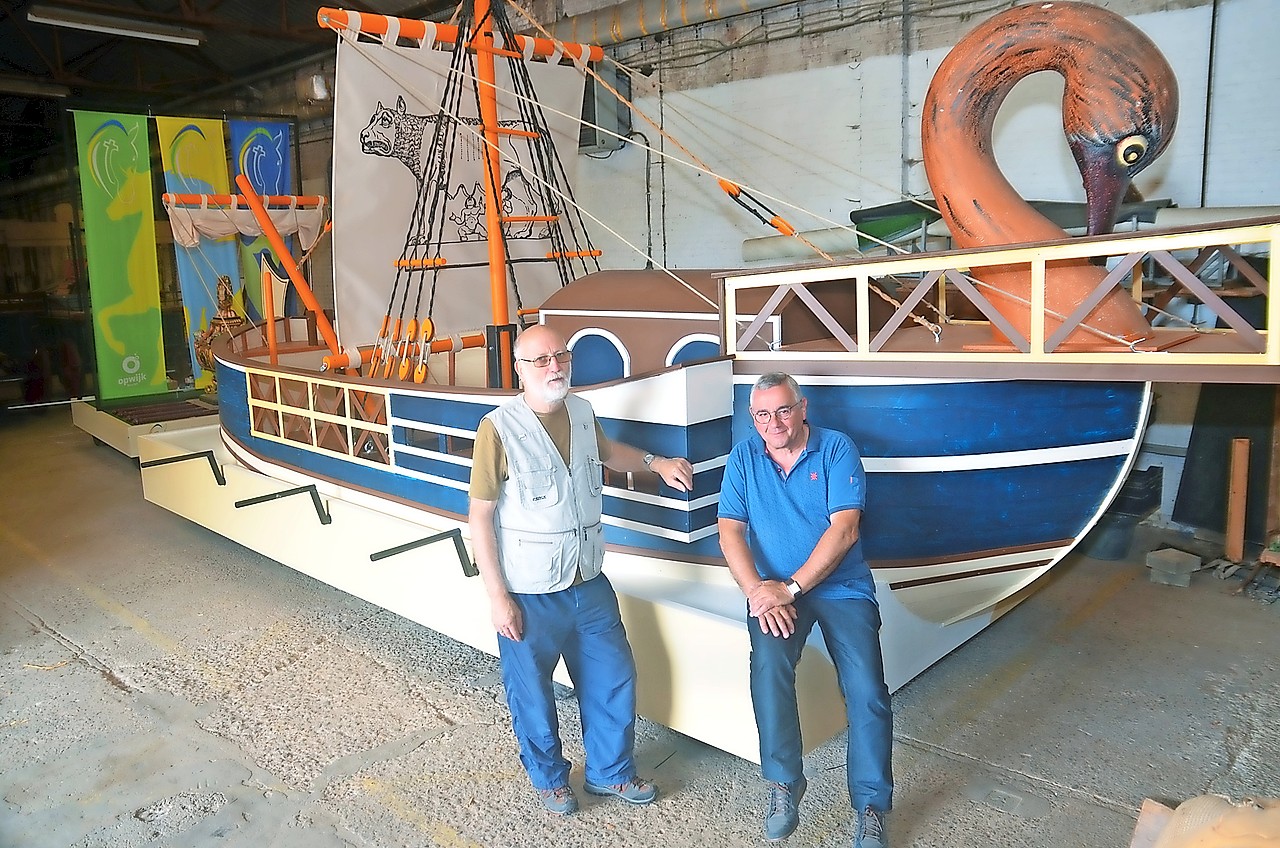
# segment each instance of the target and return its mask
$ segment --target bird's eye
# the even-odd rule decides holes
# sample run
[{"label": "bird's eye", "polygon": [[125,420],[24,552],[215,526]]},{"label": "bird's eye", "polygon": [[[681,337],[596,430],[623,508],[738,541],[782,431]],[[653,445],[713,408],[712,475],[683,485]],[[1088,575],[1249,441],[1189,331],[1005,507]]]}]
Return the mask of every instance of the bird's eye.
[{"label": "bird's eye", "polygon": [[1130,167],[1142,160],[1148,148],[1148,143],[1146,138],[1140,135],[1134,135],[1126,138],[1117,145],[1116,149],[1117,163],[1123,167]]}]

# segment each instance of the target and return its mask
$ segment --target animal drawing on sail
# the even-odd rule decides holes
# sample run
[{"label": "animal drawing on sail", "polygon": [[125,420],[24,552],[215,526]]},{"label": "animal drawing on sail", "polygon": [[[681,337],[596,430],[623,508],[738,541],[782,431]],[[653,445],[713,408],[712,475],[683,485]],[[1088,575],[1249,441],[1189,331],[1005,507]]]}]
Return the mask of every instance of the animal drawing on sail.
[{"label": "animal drawing on sail", "polygon": [[436,116],[416,115],[408,112],[404,97],[397,97],[395,110],[389,109],[379,101],[365,128],[360,132],[361,149],[367,154],[397,159],[414,174],[415,179],[420,182],[423,176],[426,153],[425,146],[429,141],[426,131],[427,123],[436,121]]},{"label": "animal drawing on sail", "polygon": [[[992,17],[961,40],[938,68],[925,101],[922,134],[924,164],[939,210],[948,224],[956,247],[966,248],[1061,239],[1067,234],[1024,201],[1000,171],[993,153],[992,134],[996,113],[1015,84],[1032,73],[1050,69],[1064,76],[1063,129],[1083,179],[1089,212],[1088,234],[1109,233],[1119,205],[1133,177],[1152,163],[1170,142],[1177,116],[1178,92],[1172,69],[1157,47],[1136,27],[1112,12],[1082,2],[1028,3]],[[1082,260],[1048,268],[1046,284],[1046,336],[1069,317],[1105,277],[1105,270]],[[1026,337],[1029,333],[1030,280],[1025,268],[972,268],[972,276],[999,290],[991,293],[992,304]],[[1150,326],[1126,292],[1113,288],[1085,319],[1084,325],[1128,342],[1142,337]],[[1071,344],[1100,345],[1106,338],[1077,327],[1065,340]]]},{"label": "animal drawing on sail", "polygon": [[[395,109],[387,108],[380,100],[359,136],[362,153],[396,159],[414,174],[417,192],[424,192],[423,181],[427,173],[450,173],[443,160],[451,155],[445,133],[436,131],[442,115],[419,115],[409,112],[403,96],[397,96]],[[476,181],[474,190],[459,183],[445,191],[449,202],[446,208],[448,219],[456,225],[455,237],[449,241],[480,241],[485,239],[483,185]],[[537,214],[537,202],[527,181],[516,167],[509,172],[503,185],[503,203],[509,214],[532,216]],[[460,125],[466,128],[453,130],[459,135],[453,141],[455,146],[460,145],[463,159],[479,160],[481,147],[473,130],[482,124],[478,118],[443,115],[450,125]],[[506,239],[534,238],[532,224],[504,227]],[[521,152],[508,142],[505,154],[523,166]],[[526,129],[519,120],[501,120],[498,125],[505,129]],[[537,238],[547,238],[546,228]]]}]

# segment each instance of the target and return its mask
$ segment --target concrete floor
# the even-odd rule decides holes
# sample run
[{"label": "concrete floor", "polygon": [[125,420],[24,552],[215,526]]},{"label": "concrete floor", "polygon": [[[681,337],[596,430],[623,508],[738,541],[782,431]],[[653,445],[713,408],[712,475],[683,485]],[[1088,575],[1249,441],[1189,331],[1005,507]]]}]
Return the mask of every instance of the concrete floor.
[{"label": "concrete floor", "polygon": [[[585,796],[580,814],[559,820],[541,812],[519,767],[494,659],[287,569],[143,500],[136,463],[75,430],[65,410],[0,415],[0,846],[102,848],[121,846],[308,846],[760,846],[761,787],[756,766],[641,719],[638,742],[640,769],[663,787],[659,803],[641,809]],[[1057,568],[1041,591],[894,697],[896,804],[890,823],[894,846],[1127,846],[1144,797],[1171,804],[1210,791],[1234,797],[1280,794],[1280,689],[1275,592],[1232,593],[1243,581],[1198,572],[1189,589],[1151,584],[1142,561],[1143,549],[1161,541],[1140,530],[1135,559],[1116,563],[1077,557]],[[841,736],[807,758],[810,788],[792,845],[847,846],[850,836]],[[578,736],[576,703],[566,690],[561,713],[566,741]],[[575,782],[580,785],[581,745],[569,740]]]}]

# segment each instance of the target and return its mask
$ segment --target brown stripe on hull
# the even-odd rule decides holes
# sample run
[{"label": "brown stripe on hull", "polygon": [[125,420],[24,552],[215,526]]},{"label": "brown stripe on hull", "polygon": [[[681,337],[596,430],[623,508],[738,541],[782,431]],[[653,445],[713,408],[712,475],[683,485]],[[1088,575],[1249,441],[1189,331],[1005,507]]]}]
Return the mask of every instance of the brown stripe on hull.
[{"label": "brown stripe on hull", "polygon": [[895,590],[911,588],[927,585],[941,584],[967,578],[1029,570],[1046,566],[1053,560],[1044,559],[1026,563],[1022,563],[1005,566],[973,570],[911,580],[889,583],[890,589]]},{"label": "brown stripe on hull", "polygon": [[966,561],[1041,550],[1047,547],[1064,547],[1074,542],[1073,538],[1051,540],[1016,546],[1009,546],[978,551],[968,551],[958,555],[892,560],[879,560],[869,561],[873,570],[881,570],[901,568],[924,567],[953,564]]},{"label": "brown stripe on hull", "polygon": [[727,568],[727,564],[722,558],[699,555],[676,554],[666,551],[606,543],[607,551],[656,559],[681,562],[695,565],[712,567]]}]

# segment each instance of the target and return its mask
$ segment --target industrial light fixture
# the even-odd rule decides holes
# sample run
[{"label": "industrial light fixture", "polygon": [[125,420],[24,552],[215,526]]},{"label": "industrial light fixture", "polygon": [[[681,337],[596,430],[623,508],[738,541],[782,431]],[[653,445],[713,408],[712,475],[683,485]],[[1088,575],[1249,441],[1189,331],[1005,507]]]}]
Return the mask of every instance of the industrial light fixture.
[{"label": "industrial light fixture", "polygon": [[205,33],[197,29],[148,21],[87,12],[75,9],[43,5],[35,5],[29,10],[27,16],[29,22],[83,30],[107,34],[193,46],[198,46],[206,40]]},{"label": "industrial light fixture", "polygon": [[42,97],[65,98],[70,96],[72,90],[67,86],[38,79],[17,77],[0,75],[0,93],[6,94],[23,95]]}]

